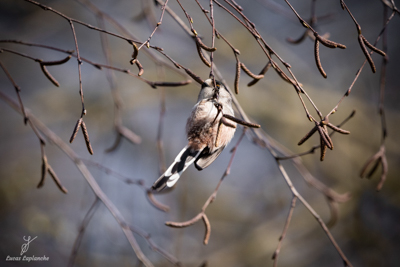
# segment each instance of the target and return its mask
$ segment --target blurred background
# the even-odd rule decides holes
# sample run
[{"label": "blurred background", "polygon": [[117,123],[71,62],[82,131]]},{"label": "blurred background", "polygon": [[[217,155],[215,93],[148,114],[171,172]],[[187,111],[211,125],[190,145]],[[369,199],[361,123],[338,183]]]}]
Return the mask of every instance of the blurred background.
[{"label": "blurred background", "polygon": [[[185,129],[186,120],[196,100],[200,86],[195,82],[183,87],[154,89],[140,80],[120,72],[114,72],[116,84],[123,102],[123,124],[141,137],[141,144],[135,145],[124,139],[115,151],[106,154],[106,149],[113,145],[116,135],[113,125],[114,105],[105,70],[99,70],[86,63],[82,64],[82,80],[87,112],[85,119],[94,152],[92,157],[87,151],[81,132],[72,144],[68,142],[81,110],[77,63],[74,58],[62,65],[48,67],[49,72],[60,82],[58,89],[43,75],[37,62],[3,51],[0,58],[21,90],[21,97],[25,106],[75,151],[81,159],[90,160],[89,169],[99,185],[129,223],[150,234],[154,243],[179,259],[184,266],[199,266],[206,261],[209,266],[272,266],[271,257],[277,246],[290,206],[292,195],[269,152],[255,145],[245,137],[239,146],[229,174],[223,182],[216,200],[206,210],[212,229],[209,245],[203,245],[204,226],[201,221],[188,228],[175,229],[165,226],[165,221],[186,221],[195,216],[213,191],[228,165],[231,155],[229,151],[237,142],[244,129],[239,127],[230,145],[210,167],[200,172],[190,166],[173,191],[155,197],[170,208],[169,212],[162,212],[150,205],[141,186],[125,183],[123,179],[142,180],[148,188],[159,176],[159,156],[156,145],[162,97],[165,93],[166,111],[162,128],[166,164],[170,164],[186,144]],[[309,171],[319,180],[341,194],[350,193],[352,199],[339,205],[339,219],[331,231],[337,242],[354,266],[398,266],[400,262],[400,185],[399,176],[400,144],[399,71],[397,65],[400,59],[399,14],[388,25],[388,63],[386,76],[385,103],[388,133],[386,152],[389,168],[386,182],[380,192],[376,191],[381,168],[369,179],[360,179],[360,170],[369,157],[378,151],[381,140],[381,126],[378,112],[379,80],[382,58],[375,53],[372,57],[377,67],[376,74],[366,65],[350,94],[330,120],[336,126],[355,109],[357,114],[342,127],[352,133],[347,136],[337,134],[332,138],[336,149],[327,152],[324,162],[319,161],[319,152],[301,158]],[[67,265],[81,222],[95,199],[93,192],[72,161],[50,141],[45,148],[48,161],[68,191],[66,195],[60,192],[49,176],[42,188],[36,189],[41,173],[40,143],[30,127],[24,125],[22,116],[0,100],[0,266],[15,266],[25,262],[6,262],[6,256],[20,256],[23,237],[38,237],[30,244],[27,256],[48,256],[49,262],[30,262],[29,266],[60,266]],[[342,10],[338,1],[316,1],[316,14],[329,17],[321,20],[316,29],[320,34],[329,33],[330,39],[346,45],[346,50],[320,48],[321,62],[329,78],[322,78],[315,65],[313,40],[307,39],[299,45],[288,44],[287,38],[297,39],[305,31],[284,1],[251,1],[237,0],[269,45],[292,67],[292,71],[323,114],[327,114],[336,104],[349,87],[365,58],[358,44],[356,28],[348,14]],[[300,147],[296,144],[312,127],[292,86],[284,82],[271,69],[263,79],[253,87],[245,86],[251,79],[242,73],[238,100],[248,115],[263,127],[264,131],[295,153],[300,153],[319,143],[317,134]],[[44,44],[67,50],[75,50],[74,40],[67,20],[26,1],[1,0],[0,5],[0,39]],[[75,266],[141,266],[120,227],[107,208],[101,203],[87,227],[75,261]],[[278,266],[342,266],[341,259],[320,226],[303,205],[297,203],[289,229],[281,250]],[[209,76],[209,69],[199,59],[194,42],[169,15],[165,13],[162,25],[151,40],[151,44],[163,48],[166,54],[204,79]],[[153,10],[157,21],[161,13],[152,1],[96,1],[94,4],[121,24],[141,41],[146,40],[155,26],[143,16],[143,10]],[[256,74],[268,60],[251,35],[234,19],[220,8],[214,6],[216,28],[241,52],[240,59]],[[345,2],[361,26],[363,34],[372,44],[381,30],[383,22],[383,5],[379,0],[358,1],[350,0]],[[324,196],[306,183],[290,161],[284,161],[284,166],[297,189],[327,223],[330,215]],[[81,56],[94,62],[106,64],[99,33],[74,23]],[[229,86],[233,88],[236,62],[231,49],[221,40],[216,40],[215,62]],[[83,5],[75,1],[44,1],[40,2],[71,17],[96,26],[96,17]],[[126,41],[108,36],[112,66],[137,72],[137,68],[129,64],[133,48]],[[145,70],[143,78],[153,81],[182,81],[189,78],[167,69],[162,73],[144,52],[138,56]],[[195,28],[206,44],[211,44],[211,27],[194,1],[180,1],[193,19]],[[47,49],[2,42],[0,46],[48,61],[61,60],[66,54]],[[155,266],[173,266],[164,257],[152,250],[144,238],[135,235],[141,249]],[[0,91],[16,100],[15,89],[2,71],[0,77]],[[310,17],[311,1],[291,2],[304,20]],[[176,1],[170,1],[169,6],[188,25],[186,18]],[[121,175],[109,174],[97,166],[106,167]],[[110,23],[106,23],[107,31],[118,32]],[[209,1],[199,1],[208,9]]]}]

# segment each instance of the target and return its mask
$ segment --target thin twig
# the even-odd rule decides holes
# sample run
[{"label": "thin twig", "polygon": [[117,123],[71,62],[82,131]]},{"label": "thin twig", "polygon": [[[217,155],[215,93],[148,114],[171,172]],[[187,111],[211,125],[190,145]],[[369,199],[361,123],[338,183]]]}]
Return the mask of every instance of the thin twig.
[{"label": "thin twig", "polygon": [[[102,190],[94,178],[85,165],[78,156],[63,140],[47,127],[31,113],[27,113],[29,119],[49,140],[63,151],[75,164],[78,169],[84,177],[95,194],[109,210],[120,226],[135,253],[140,261],[146,266],[154,266],[143,253],[140,248],[136,240],[131,231],[127,225],[125,219],[120,212],[109,199],[106,195]],[[18,112],[21,112],[21,107],[6,95],[0,91],[0,98],[4,101],[15,110]]]},{"label": "thin twig", "polygon": [[291,205],[289,211],[283,230],[281,236],[279,237],[279,241],[276,249],[273,254],[272,258],[274,262],[273,265],[275,267],[279,266],[278,265],[278,260],[281,248],[283,241],[286,236],[292,218],[293,212],[295,208],[297,199],[298,199],[297,196],[293,196],[292,199]]},{"label": "thin twig", "polygon": [[242,140],[245,134],[246,129],[244,129],[238,141],[234,147],[231,151],[232,155],[229,162],[227,167],[224,173],[220,179],[215,189],[206,201],[201,210],[198,214],[191,219],[184,222],[179,222],[167,221],[165,224],[168,226],[176,228],[182,228],[190,226],[202,219],[206,229],[204,238],[203,243],[207,246],[210,236],[211,226],[209,221],[205,213],[208,206],[213,202],[217,195],[219,188],[223,181],[225,177],[230,174],[230,169],[238,147]]},{"label": "thin twig", "polygon": [[74,242],[74,243],[71,254],[69,258],[69,261],[67,266],[71,267],[73,266],[76,259],[77,253],[83,238],[83,236],[88,225],[94,214],[99,206],[100,201],[99,200],[96,196],[95,200],[89,209],[81,223],[79,228],[79,232]]}]

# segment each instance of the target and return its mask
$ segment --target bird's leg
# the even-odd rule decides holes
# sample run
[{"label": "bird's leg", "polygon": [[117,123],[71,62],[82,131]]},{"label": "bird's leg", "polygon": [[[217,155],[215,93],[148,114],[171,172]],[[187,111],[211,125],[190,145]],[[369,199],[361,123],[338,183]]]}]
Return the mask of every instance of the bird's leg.
[{"label": "bird's leg", "polygon": [[213,126],[216,121],[219,115],[222,111],[222,106],[219,102],[215,102],[214,104],[217,109],[217,114],[212,123]]},{"label": "bird's leg", "polygon": [[220,121],[218,125],[217,133],[215,141],[215,147],[218,147],[219,146],[220,138],[222,129],[221,125],[222,127],[222,122]]}]

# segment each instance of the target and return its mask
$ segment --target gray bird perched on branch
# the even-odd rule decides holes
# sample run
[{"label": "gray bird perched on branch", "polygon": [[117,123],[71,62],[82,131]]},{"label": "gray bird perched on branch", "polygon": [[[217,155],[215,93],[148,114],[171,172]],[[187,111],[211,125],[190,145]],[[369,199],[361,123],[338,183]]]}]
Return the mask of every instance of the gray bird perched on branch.
[{"label": "gray bird perched on branch", "polygon": [[188,143],[177,156],[172,164],[155,182],[152,187],[153,190],[160,191],[166,187],[173,187],[187,167],[193,163],[198,170],[202,170],[210,165],[220,154],[227,144],[231,141],[236,129],[236,123],[223,116],[226,115],[230,117],[234,117],[234,112],[232,108],[232,97],[230,93],[222,83],[215,81],[216,86],[214,88],[214,83],[212,79],[207,79],[202,85],[197,102],[193,108],[190,116],[187,121],[186,128]]}]

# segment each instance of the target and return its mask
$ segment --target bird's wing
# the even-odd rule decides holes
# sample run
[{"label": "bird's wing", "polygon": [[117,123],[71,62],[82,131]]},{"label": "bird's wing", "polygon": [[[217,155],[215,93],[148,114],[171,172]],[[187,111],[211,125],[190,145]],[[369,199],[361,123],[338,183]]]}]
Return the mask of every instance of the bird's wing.
[{"label": "bird's wing", "polygon": [[222,146],[210,153],[208,147],[202,151],[195,161],[195,166],[198,170],[202,170],[210,165],[220,154],[224,148],[226,146]]}]

